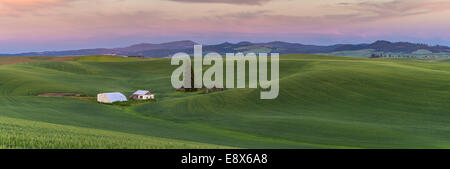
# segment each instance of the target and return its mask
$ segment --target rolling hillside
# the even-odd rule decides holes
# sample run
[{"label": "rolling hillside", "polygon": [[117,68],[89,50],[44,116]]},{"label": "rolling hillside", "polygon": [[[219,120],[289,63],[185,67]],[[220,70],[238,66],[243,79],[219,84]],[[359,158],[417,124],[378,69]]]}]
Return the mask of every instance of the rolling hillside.
[{"label": "rolling hillside", "polygon": [[[170,74],[176,67],[170,66],[170,59],[141,60],[99,56],[93,56],[67,61],[32,62],[0,65],[0,72],[0,141],[0,148],[201,148],[226,148],[230,147],[245,148],[450,148],[450,64],[446,62],[434,62],[404,61],[313,55],[282,55],[280,63],[280,94],[276,100],[259,100],[259,89],[233,89],[209,94],[176,92],[170,87]],[[65,92],[77,93],[93,97],[98,93],[118,91],[128,95],[138,89],[150,89],[156,93],[157,101],[129,107],[105,105],[68,97],[37,97],[38,93]]]},{"label": "rolling hillside", "polygon": [[[365,57],[369,57],[373,54],[377,54],[381,53],[396,56],[403,56],[407,55],[414,56],[427,56],[444,57],[446,58],[450,56],[450,48],[446,46],[439,46],[441,45],[432,46],[424,44],[418,44],[406,42],[392,42],[380,40],[369,44],[338,44],[326,46],[320,45],[309,45],[297,43],[293,43],[278,41],[263,43],[242,42],[236,43],[231,43],[227,42],[219,44],[209,45],[203,45],[204,52],[217,52],[221,54],[242,52],[243,53],[257,53],[261,52],[266,53],[295,54],[322,54],[344,56]],[[157,44],[147,43],[143,43],[120,48],[105,48],[89,49],[58,51],[34,52],[12,54],[0,54],[0,56],[75,56],[102,55],[111,54],[125,56],[137,56],[157,58],[162,58],[171,56],[179,52],[183,52],[193,54],[193,46],[199,43],[187,40]]]}]

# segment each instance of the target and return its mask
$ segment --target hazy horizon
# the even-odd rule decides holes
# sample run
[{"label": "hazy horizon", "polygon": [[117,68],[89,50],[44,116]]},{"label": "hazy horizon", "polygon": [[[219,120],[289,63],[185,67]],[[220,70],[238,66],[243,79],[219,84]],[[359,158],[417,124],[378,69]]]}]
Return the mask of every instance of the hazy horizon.
[{"label": "hazy horizon", "polygon": [[317,1],[295,0],[152,0],[145,1],[135,0],[13,0],[0,0],[0,53],[11,53],[32,52],[94,48],[108,48],[121,47],[139,43],[158,43],[182,40],[190,40],[203,44],[216,44],[226,42],[236,43],[242,41],[259,42],[282,41],[296,43],[320,45],[371,43],[378,40],[397,41],[450,46],[450,24],[447,20],[450,16],[450,1],[440,0],[324,0]]},{"label": "hazy horizon", "polygon": [[[16,54],[27,53],[32,52],[30,53],[37,52],[42,52],[63,51],[77,50],[92,49],[102,49],[102,48],[106,49],[110,49],[127,47],[135,45],[144,44],[159,44],[175,42],[186,41],[192,41],[196,43],[198,43],[199,42],[191,40],[185,39],[182,39],[178,40],[169,41],[153,42],[142,42],[138,43],[128,44],[121,46],[115,46],[103,47],[93,46],[86,48],[68,48],[64,49],[48,50],[28,51],[20,52],[14,52],[10,53],[2,52],[0,50],[0,54]],[[381,39],[376,41],[357,43],[345,43],[325,44],[318,44],[306,43],[298,42],[282,41],[278,40],[270,41],[266,41],[256,42],[244,40],[240,41],[231,42],[227,41],[216,43],[205,44],[199,43],[200,45],[216,45],[225,43],[229,43],[236,44],[241,42],[262,43],[266,43],[278,41],[281,42],[292,43],[296,43],[304,45],[308,45],[327,46],[335,45],[348,44],[354,45],[365,44],[371,44],[376,42],[377,41],[387,41],[389,40],[385,40]],[[416,42],[399,41],[388,41],[391,42],[391,43],[404,42],[410,43],[414,43]],[[445,46],[450,47],[450,46],[446,45],[436,44],[437,45]],[[431,44],[426,44],[430,46],[436,46]],[[425,44],[423,43],[416,43],[419,44]]]}]

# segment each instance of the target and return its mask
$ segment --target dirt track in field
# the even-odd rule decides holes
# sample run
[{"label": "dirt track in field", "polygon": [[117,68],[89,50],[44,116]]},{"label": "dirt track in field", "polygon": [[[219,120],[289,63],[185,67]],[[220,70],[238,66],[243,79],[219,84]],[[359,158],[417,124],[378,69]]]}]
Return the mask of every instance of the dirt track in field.
[{"label": "dirt track in field", "polygon": [[82,96],[81,94],[71,93],[43,93],[45,94],[40,94],[37,96],[46,97],[61,97],[74,96],[78,97]]}]

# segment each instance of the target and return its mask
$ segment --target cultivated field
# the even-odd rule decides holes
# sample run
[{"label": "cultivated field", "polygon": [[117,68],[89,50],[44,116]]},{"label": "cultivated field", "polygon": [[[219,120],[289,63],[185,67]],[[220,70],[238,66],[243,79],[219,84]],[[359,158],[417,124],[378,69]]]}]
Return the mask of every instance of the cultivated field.
[{"label": "cultivated field", "polygon": [[[0,148],[228,148],[232,147],[239,148],[450,148],[450,62],[429,62],[312,55],[282,55],[280,63],[280,94],[276,100],[259,100],[260,89],[232,89],[209,94],[176,92],[171,86],[170,75],[176,67],[170,66],[170,59],[139,59],[99,56],[77,57],[66,60],[57,60],[27,61],[14,62],[9,60],[0,67]],[[72,97],[40,97],[39,94],[52,93],[74,93],[94,97],[97,93],[118,91],[128,95],[138,89],[150,89],[156,93],[157,101],[129,106],[107,105]]]}]

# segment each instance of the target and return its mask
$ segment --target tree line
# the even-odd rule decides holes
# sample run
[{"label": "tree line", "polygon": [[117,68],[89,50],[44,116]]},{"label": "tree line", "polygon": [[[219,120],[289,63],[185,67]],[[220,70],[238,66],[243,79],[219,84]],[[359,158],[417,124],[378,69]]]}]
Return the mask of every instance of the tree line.
[{"label": "tree line", "polygon": [[[417,56],[403,55],[404,56],[396,55],[396,56],[389,54],[385,54],[381,53],[379,54],[371,54],[370,58],[417,58]],[[435,56],[424,56],[424,58],[435,58]]]}]

